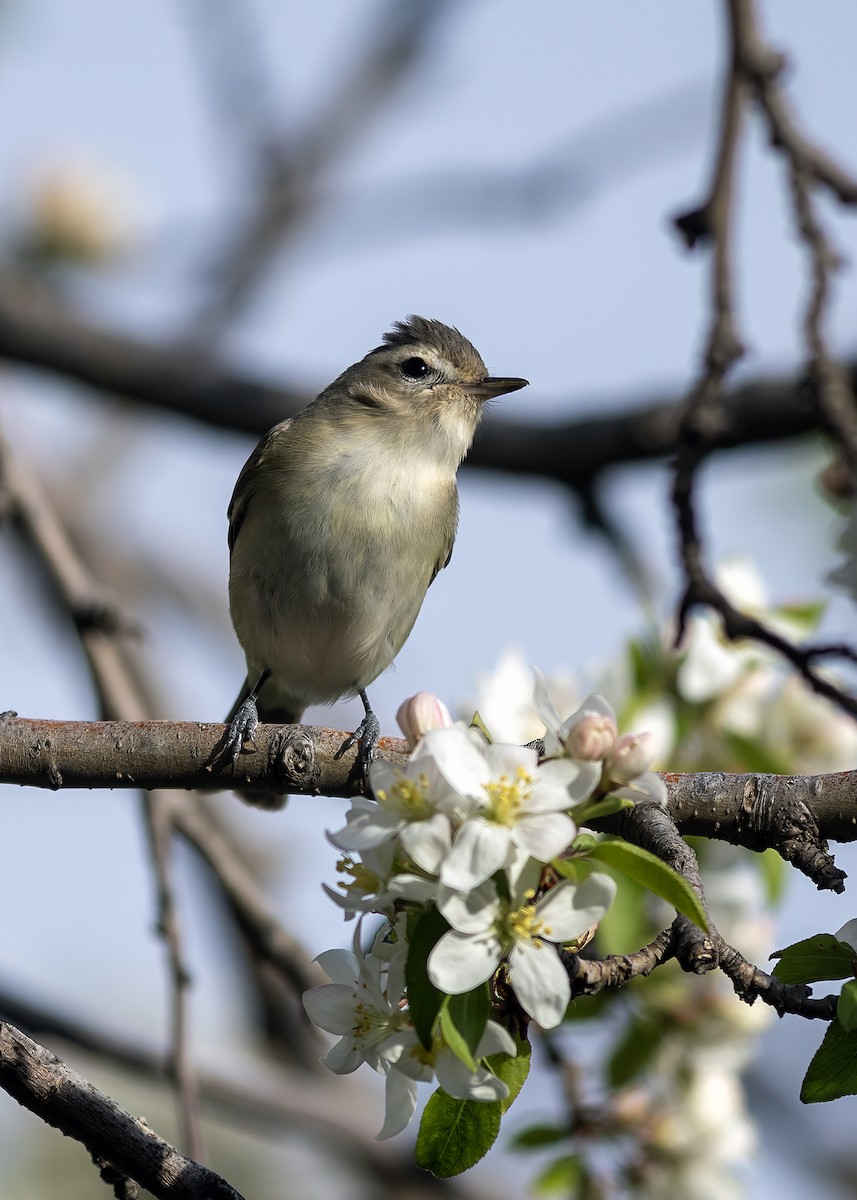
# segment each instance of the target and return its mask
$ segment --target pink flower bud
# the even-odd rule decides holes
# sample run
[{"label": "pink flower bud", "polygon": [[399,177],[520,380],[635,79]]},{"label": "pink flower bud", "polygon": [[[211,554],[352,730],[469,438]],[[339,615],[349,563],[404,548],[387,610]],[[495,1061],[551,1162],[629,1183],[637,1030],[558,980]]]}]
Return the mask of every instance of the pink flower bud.
[{"label": "pink flower bud", "polygon": [[610,781],[622,784],[630,782],[650,769],[655,757],[654,739],[649,732],[637,734],[626,734],[617,740],[604,761],[604,773]]},{"label": "pink flower bud", "polygon": [[397,711],[396,719],[412,749],[429,730],[448,727],[454,723],[446,705],[437,697],[431,693],[423,691],[404,701]]},{"label": "pink flower bud", "polygon": [[590,715],[584,717],[570,728],[564,743],[565,754],[572,759],[584,762],[598,762],[604,759],[616,741],[617,731],[615,720],[611,716],[601,715]]}]

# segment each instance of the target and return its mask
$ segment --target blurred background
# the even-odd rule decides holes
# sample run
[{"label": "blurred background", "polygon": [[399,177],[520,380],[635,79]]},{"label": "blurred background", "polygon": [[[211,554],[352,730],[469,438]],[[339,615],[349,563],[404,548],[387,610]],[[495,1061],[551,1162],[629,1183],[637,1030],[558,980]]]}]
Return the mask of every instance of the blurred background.
[{"label": "blurred background", "polygon": [[[0,377],[0,428],[14,462],[41,481],[89,568],[143,632],[132,650],[146,674],[154,716],[221,720],[243,679],[243,659],[228,620],[226,510],[234,480],[256,440],[253,382],[302,404],[412,311],[459,326],[495,373],[525,375],[532,386],[500,401],[486,419],[549,423],[679,401],[698,368],[707,321],[706,258],[684,252],[669,219],[702,198],[712,158],[725,45],[722,4],[662,0],[658,5],[362,0],[283,5],[270,0],[0,0]],[[526,663],[542,667],[580,697],[615,671],[628,639],[667,619],[679,595],[667,469],[659,462],[617,465],[599,476],[600,530],[584,523],[578,498],[555,481],[475,468],[461,472],[461,526],[452,562],[432,588],[409,643],[369,694],[387,734],[402,698],[427,688],[460,712],[526,698]],[[0,990],[161,1054],[167,1044],[168,992],[145,829],[135,793],[4,791]],[[829,599],[820,628],[830,641],[853,633],[853,609],[827,587],[841,521],[814,483],[828,455],[810,436],[717,455],[703,475],[703,521],[712,563],[739,554],[756,566],[768,605]],[[804,358],[799,325],[809,283],[804,254],[793,236],[783,170],[754,122],[741,152],[738,203],[738,313],[749,349],[734,382],[799,374]],[[301,1093],[300,1075],[264,1049],[235,931],[196,856],[177,845],[178,900],[194,984],[190,999],[193,1056],[199,1066],[281,1099]],[[801,1196],[824,1169],[826,1196],[844,1196],[855,1102],[802,1110],[796,1095],[820,1032],[793,1018],[765,1032],[746,1080],[758,1141],[738,1157],[747,1195]],[[33,554],[8,525],[0,531],[0,706],[31,717],[93,719],[99,712],[78,639]],[[352,936],[320,889],[337,860],[323,833],[342,824],[343,802],[296,797],[282,815],[248,811],[228,797],[217,810],[310,957]],[[332,1156],[322,1130],[304,1130],[288,1112],[282,1121],[215,1116],[206,1133],[212,1164],[252,1197],[418,1195],[426,1183],[379,1183],[378,1164]],[[760,3],[765,35],[788,55],[787,89],[808,134],[855,169],[857,10],[845,0]],[[91,1195],[99,1189],[85,1155],[0,1094],[0,1195]],[[64,358],[45,347],[69,323],[117,335],[116,359],[137,347],[134,370],[157,392],[160,364],[247,381],[197,420],[173,401],[86,383],[86,338]],[[65,1042],[52,1042],[77,1068],[171,1140],[176,1137],[169,1094]],[[853,906],[795,876],[762,953],[852,918]],[[383,1104],[373,1079],[358,1076],[311,1084],[360,1139],[380,1128]],[[458,1186],[497,1197],[523,1195],[537,1168],[500,1146]],[[838,278],[827,329],[831,349],[854,356],[857,283],[848,267]],[[543,1071],[510,1115],[510,1130],[558,1107],[558,1081]],[[825,201],[823,221],[847,260],[857,258],[857,221]],[[15,349],[18,309],[43,318],[43,351]],[[309,712],[307,720],[350,730],[360,715],[355,703]],[[407,1133],[379,1156],[399,1169],[411,1150]],[[844,846],[837,861],[854,875],[855,853]]]}]

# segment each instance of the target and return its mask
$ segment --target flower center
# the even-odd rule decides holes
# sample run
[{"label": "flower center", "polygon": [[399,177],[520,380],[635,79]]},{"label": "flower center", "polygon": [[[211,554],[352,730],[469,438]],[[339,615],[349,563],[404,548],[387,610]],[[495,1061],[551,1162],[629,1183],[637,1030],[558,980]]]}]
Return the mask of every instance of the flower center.
[{"label": "flower center", "polygon": [[536,906],[532,901],[535,892],[530,889],[524,893],[524,899],[529,901],[518,908],[508,911],[502,921],[502,931],[509,939],[536,942],[541,938],[551,939],[552,929],[537,914]]},{"label": "flower center", "polygon": [[343,878],[337,885],[347,893],[358,892],[364,894],[372,894],[378,890],[380,881],[363,863],[354,859],[348,854],[344,854],[336,863],[336,871],[343,876],[351,876],[350,880]]},{"label": "flower center", "polygon": [[517,821],[521,807],[529,796],[534,778],[520,765],[516,770],[514,779],[510,779],[508,775],[501,775],[498,780],[484,784],[488,799],[488,804],[484,814],[487,819],[501,825],[512,825]]},{"label": "flower center", "polygon": [[379,1032],[384,1032],[392,1026],[391,1014],[387,1014],[370,1005],[364,1005],[361,1001],[357,1000],[354,1007],[354,1022],[352,1028],[352,1035],[357,1040],[367,1040],[377,1036]]},{"label": "flower center", "polygon": [[428,799],[428,793],[430,782],[427,774],[421,773],[417,779],[403,777],[388,791],[383,789],[376,792],[376,798],[382,807],[410,821],[425,819],[432,815],[434,810]]}]

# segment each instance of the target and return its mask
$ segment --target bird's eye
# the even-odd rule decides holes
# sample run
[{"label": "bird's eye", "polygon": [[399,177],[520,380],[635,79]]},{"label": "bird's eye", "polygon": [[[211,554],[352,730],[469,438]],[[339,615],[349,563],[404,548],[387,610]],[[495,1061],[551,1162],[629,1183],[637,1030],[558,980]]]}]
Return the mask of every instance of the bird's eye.
[{"label": "bird's eye", "polygon": [[419,357],[411,357],[401,363],[400,368],[401,373],[408,379],[415,381],[425,376],[429,372],[429,367],[425,360]]}]

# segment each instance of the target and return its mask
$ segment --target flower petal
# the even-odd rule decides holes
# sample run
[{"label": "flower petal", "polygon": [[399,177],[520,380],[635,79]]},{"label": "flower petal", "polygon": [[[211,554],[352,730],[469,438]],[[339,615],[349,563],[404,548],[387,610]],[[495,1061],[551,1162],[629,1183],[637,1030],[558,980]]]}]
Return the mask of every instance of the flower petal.
[{"label": "flower petal", "polygon": [[393,1136],[405,1129],[414,1116],[417,1100],[417,1087],[416,1082],[408,1078],[392,1066],[387,1074],[385,1093],[385,1120],[376,1140],[384,1140]]},{"label": "flower petal", "polygon": [[524,810],[530,813],[536,813],[567,810],[573,802],[569,790],[580,774],[580,765],[567,759],[553,759],[539,766],[535,778],[535,782],[524,804]]},{"label": "flower petal", "polygon": [[364,1052],[365,1047],[349,1034],[336,1043],[321,1060],[328,1069],[338,1074],[348,1074],[353,1072],[366,1060]]},{"label": "flower petal", "polygon": [[602,770],[600,762],[578,762],[574,763],[578,768],[578,773],[569,786],[569,794],[571,802],[576,803],[589,797],[600,783]]},{"label": "flower petal", "polygon": [[449,1096],[458,1099],[468,1099],[485,1102],[492,1102],[506,1098],[509,1093],[508,1086],[492,1074],[487,1068],[479,1066],[475,1072],[471,1072],[465,1064],[447,1047],[443,1047],[437,1054],[435,1068],[438,1083]]},{"label": "flower petal", "polygon": [[500,940],[494,933],[468,934],[451,931],[442,936],[429,955],[427,962],[427,971],[430,981],[443,992],[453,995],[469,991],[492,976],[501,961],[503,950]]},{"label": "flower petal", "polygon": [[375,805],[372,810],[349,815],[345,827],[334,833],[327,833],[328,840],[339,849],[358,852],[380,846],[395,836],[404,823],[401,818]]},{"label": "flower petal", "polygon": [[504,774],[514,778],[518,770],[521,769],[534,776],[538,766],[538,756],[535,750],[528,747],[509,743],[495,743],[488,746],[485,755],[491,778],[495,779]]},{"label": "flower petal", "polygon": [[357,1002],[356,985],[353,981],[349,984],[331,983],[310,988],[303,995],[303,1004],[313,1024],[326,1031],[338,1035],[351,1034],[355,1023],[355,1006]]},{"label": "flower petal", "polygon": [[359,969],[356,957],[352,952],[342,949],[333,949],[321,953],[316,957],[315,961],[334,984],[348,985],[353,989],[358,976]]},{"label": "flower petal", "polygon": [[436,813],[430,818],[412,823],[404,828],[399,835],[399,843],[416,865],[423,870],[431,874],[437,874],[441,863],[449,850],[452,836],[452,828],[449,818],[441,813]]},{"label": "flower petal", "polygon": [[440,868],[440,878],[442,883],[455,890],[464,892],[479,885],[507,863],[511,848],[511,836],[508,828],[475,817],[468,820],[460,827],[453,840],[451,848]]},{"label": "flower petal", "polygon": [[531,667],[534,680],[534,704],[540,718],[544,723],[548,731],[556,733],[561,723],[558,713],[549,695],[545,676],[539,668]]},{"label": "flower petal", "polygon": [[425,758],[430,758],[443,778],[455,793],[463,797],[483,797],[484,784],[490,777],[485,758],[483,741],[475,731],[469,729],[460,722],[450,728],[429,731],[419,743],[410,760],[412,764],[420,762]]},{"label": "flower petal", "polygon": [[511,831],[512,840],[533,858],[543,863],[547,863],[561,853],[571,844],[576,834],[576,825],[565,813],[551,812],[520,818]]},{"label": "flower petal", "polygon": [[500,1053],[506,1054],[514,1057],[518,1051],[514,1040],[509,1032],[497,1022],[489,1020],[482,1036],[476,1048],[475,1055],[476,1059]]},{"label": "flower petal", "polygon": [[542,936],[553,942],[569,941],[580,936],[588,929],[600,921],[612,903],[616,893],[616,884],[611,878],[595,871],[581,883],[565,881],[549,892],[536,906],[537,916],[551,929]]},{"label": "flower petal", "polygon": [[437,894],[436,905],[441,914],[456,931],[464,933],[480,933],[491,928],[498,914],[499,907],[496,887],[490,879],[464,894],[440,885]]},{"label": "flower petal", "polygon": [[547,942],[517,940],[509,955],[509,971],[511,984],[521,1005],[527,1013],[545,1029],[553,1028],[562,1020],[569,1002],[571,993],[569,980],[554,947]]},{"label": "flower petal", "polygon": [[628,784],[619,788],[611,789],[611,793],[625,799],[630,799],[635,803],[646,801],[655,803],[661,806],[665,806],[668,798],[666,786],[662,778],[654,772],[649,771],[638,777]]}]

